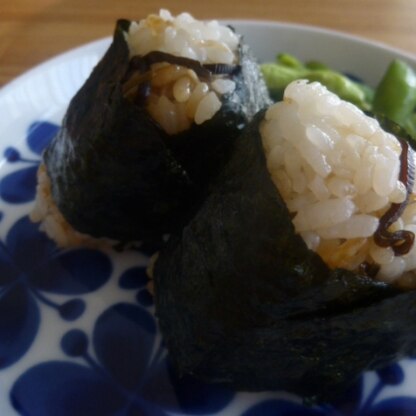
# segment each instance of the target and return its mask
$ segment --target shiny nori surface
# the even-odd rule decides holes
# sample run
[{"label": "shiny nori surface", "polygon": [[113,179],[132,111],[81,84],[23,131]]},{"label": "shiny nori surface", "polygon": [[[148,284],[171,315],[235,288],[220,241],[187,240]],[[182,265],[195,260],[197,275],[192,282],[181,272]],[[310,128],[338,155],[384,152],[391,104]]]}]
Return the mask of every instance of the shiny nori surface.
[{"label": "shiny nori surface", "polygon": [[148,114],[146,110],[123,97],[122,85],[129,67],[129,53],[124,34],[130,25],[130,21],[120,20],[117,24],[112,44],[89,78],[72,100],[60,131],[44,154],[44,159],[51,182],[53,199],[68,222],[77,230],[98,237],[107,237],[123,241],[127,240],[152,239],[181,227],[202,197],[207,186],[228,157],[230,147],[240,131],[258,110],[269,103],[268,94],[258,67],[245,45],[240,47],[240,61],[241,69],[233,79],[237,86],[235,92],[223,97],[223,107],[213,118],[199,126],[193,125],[190,130],[174,136],[168,136]]},{"label": "shiny nori surface", "polygon": [[416,295],[341,269],[330,271],[319,257],[307,248],[300,236],[295,234],[289,214],[268,173],[258,128],[262,117],[261,112],[236,143],[233,155],[200,211],[180,233],[172,237],[160,255],[155,267],[155,285],[156,307],[161,329],[175,367],[180,374],[190,374],[205,380],[222,383],[241,390],[283,389],[320,401],[331,399],[345,390],[363,370],[377,368],[406,355],[413,354],[416,349]]}]

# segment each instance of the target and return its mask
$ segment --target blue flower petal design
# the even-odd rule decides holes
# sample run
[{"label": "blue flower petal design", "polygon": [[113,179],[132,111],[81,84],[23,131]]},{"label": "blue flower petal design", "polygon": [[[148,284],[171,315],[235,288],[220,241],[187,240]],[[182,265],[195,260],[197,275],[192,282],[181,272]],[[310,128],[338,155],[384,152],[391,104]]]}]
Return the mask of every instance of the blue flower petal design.
[{"label": "blue flower petal design", "polygon": [[290,401],[282,400],[270,399],[272,400],[267,400],[260,403],[256,404],[242,414],[241,416],[309,416],[322,416],[327,414],[324,410],[317,408],[309,408]]},{"label": "blue flower petal design", "polygon": [[40,321],[38,306],[25,287],[20,283],[16,283],[10,287],[0,295],[0,369],[7,367],[19,360],[28,350],[38,330]]},{"label": "blue flower petal design", "polygon": [[84,312],[86,308],[85,300],[78,298],[67,299],[58,303],[48,298],[45,292],[70,295],[81,295],[95,290],[103,285],[110,279],[112,271],[112,264],[108,256],[104,253],[92,250],[59,251],[54,243],[38,230],[37,226],[30,221],[28,217],[22,217],[13,224],[8,233],[4,242],[0,242],[0,368],[8,366],[20,359],[28,350],[36,336],[39,326],[39,302],[55,310],[61,318],[67,321],[73,321],[79,318]]},{"label": "blue flower petal design", "polygon": [[148,307],[152,306],[154,302],[153,299],[153,295],[146,289],[142,289],[144,290],[141,290],[137,293],[136,298],[137,302],[144,307]]},{"label": "blue flower petal design", "polygon": [[99,374],[82,365],[64,362],[53,361],[37,365],[26,372],[14,385],[11,392],[11,400],[14,407],[20,414],[35,416],[106,416],[121,414],[117,412],[124,406],[125,399],[122,393],[114,389],[113,385]]},{"label": "blue flower petal design", "polygon": [[120,277],[119,282],[119,286],[124,289],[140,289],[136,295],[136,299],[139,304],[144,307],[147,308],[153,305],[153,296],[147,288],[147,284],[148,284],[150,280],[148,276],[146,271],[146,267],[140,266],[142,267],[133,267],[126,270]]},{"label": "blue flower petal design", "polygon": [[39,121],[31,124],[28,130],[26,139],[29,147],[36,154],[40,155],[49,143],[59,130],[59,126],[55,124],[45,121]]},{"label": "blue flower petal design", "polygon": [[146,273],[146,267],[133,267],[126,270],[120,277],[119,282],[119,286],[124,289],[135,289],[140,288],[144,286],[148,283],[149,279]]},{"label": "blue flower petal design", "polygon": [[[13,147],[7,147],[4,152],[4,156],[9,163],[25,162],[31,165],[15,171],[3,177],[0,181],[0,197],[5,201],[9,203],[16,204],[25,203],[33,200],[36,194],[37,174],[39,160],[29,160],[22,158],[19,151]],[[26,139],[29,147],[33,152],[40,156],[44,149],[59,130],[59,126],[45,121],[33,123],[28,130]]]},{"label": "blue flower petal design", "polygon": [[382,382],[386,385],[392,385],[392,386],[401,384],[403,382],[404,378],[404,374],[403,370],[399,364],[395,363],[376,371],[379,377],[381,382]]},{"label": "blue flower petal design", "polygon": [[79,318],[84,312],[86,308],[85,302],[81,299],[72,299],[60,305],[59,305],[58,309],[60,316],[64,319],[68,321],[73,321]]},{"label": "blue flower petal design", "polygon": [[113,306],[103,313],[97,321],[95,326],[93,342],[96,353],[99,360],[113,376],[117,380],[127,389],[136,389],[143,381],[143,377],[149,364],[155,345],[156,326],[154,320],[148,312],[141,308],[130,304],[121,303]]},{"label": "blue flower petal design", "polygon": [[[25,273],[30,283],[38,289],[59,294],[78,295],[88,293],[97,289],[108,281],[112,272],[112,263],[107,255],[99,251],[88,249],[83,249],[68,251],[58,251],[54,243],[43,233],[38,230],[38,226],[30,221],[28,217],[23,217],[15,223],[8,233],[6,240],[6,247],[13,259],[14,264],[18,265],[21,272]],[[2,263],[0,254],[0,264],[7,264],[6,261]]]},{"label": "blue flower petal design", "polygon": [[0,294],[1,292],[1,287],[8,284],[12,281],[17,278],[20,273],[19,269],[14,265],[11,258],[6,246],[0,241]]},{"label": "blue flower petal design", "polygon": [[13,260],[14,264],[18,266],[21,271],[30,274],[42,264],[47,263],[48,259],[53,253],[56,247],[52,241],[48,239],[46,235],[38,230],[38,225],[31,222],[29,218],[26,216],[18,220],[11,228],[6,238],[6,246]]},{"label": "blue flower petal design", "polygon": [[11,163],[18,161],[21,159],[20,153],[16,148],[12,147],[7,147],[4,151],[4,153],[3,154],[7,161]]},{"label": "blue flower petal design", "polygon": [[24,203],[31,201],[35,198],[36,191],[37,175],[38,166],[36,165],[15,171],[3,177],[0,182],[0,197],[6,202],[15,204]]},{"label": "blue flower petal design", "polygon": [[383,400],[374,405],[370,410],[365,416],[412,416],[416,415],[416,399],[411,397],[395,397],[395,398]]},{"label": "blue flower petal design", "polygon": [[61,346],[67,356],[84,361],[86,365],[68,362],[48,362],[36,365],[28,370],[19,377],[12,388],[11,399],[14,407],[23,414],[38,415],[47,416],[52,415],[127,416],[167,416],[172,410],[194,415],[211,414],[224,408],[234,396],[233,392],[185,378],[180,380],[171,372],[165,357],[166,351],[158,342],[156,336],[156,324],[153,318],[145,309],[133,304],[119,303],[110,307],[101,314],[95,324],[92,342],[96,355],[89,354],[89,342],[87,334],[79,329],[71,329],[62,337]]},{"label": "blue flower petal design", "polygon": [[73,295],[85,294],[94,291],[108,281],[112,273],[112,264],[109,257],[105,254],[101,252],[89,249],[79,249],[60,253],[60,255],[52,258],[32,274],[31,280],[36,287],[42,290],[53,293]]},{"label": "blue flower petal design", "polygon": [[73,357],[79,357],[87,354],[88,344],[88,339],[85,333],[78,329],[74,329],[67,332],[64,336],[61,341],[61,346],[63,350],[68,356]]}]

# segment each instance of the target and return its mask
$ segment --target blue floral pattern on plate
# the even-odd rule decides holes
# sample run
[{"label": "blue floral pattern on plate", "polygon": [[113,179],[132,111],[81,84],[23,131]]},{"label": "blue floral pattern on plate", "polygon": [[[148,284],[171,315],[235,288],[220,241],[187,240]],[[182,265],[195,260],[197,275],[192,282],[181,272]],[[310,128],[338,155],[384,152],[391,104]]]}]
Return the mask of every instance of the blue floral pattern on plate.
[{"label": "blue floral pattern on plate", "polygon": [[62,337],[61,346],[68,357],[82,357],[83,364],[61,361],[49,361],[38,364],[26,371],[15,383],[11,392],[11,398],[16,409],[23,414],[28,414],[35,409],[39,415],[118,415],[165,416],[169,410],[186,414],[211,414],[227,405],[234,395],[231,391],[193,381],[187,385],[187,379],[177,380],[169,368],[164,349],[159,340],[154,319],[148,311],[136,305],[124,303],[119,303],[111,306],[100,315],[95,324],[92,336],[92,342],[96,358],[88,352],[88,335],[82,330],[72,329]]},{"label": "blue floral pattern on plate", "polygon": [[[87,249],[60,250],[28,217],[28,212],[13,223],[0,244],[0,371],[12,366],[29,355],[45,315],[55,314],[64,322],[74,322],[74,327],[63,334],[58,345],[66,356],[64,360],[49,360],[32,363],[10,385],[10,402],[19,415],[166,415],[172,411],[187,414],[212,414],[225,407],[233,398],[236,393],[218,386],[211,386],[185,377],[179,380],[170,368],[155,320],[149,309],[154,302],[147,289],[146,262],[149,253],[130,252],[130,258],[138,257],[142,260],[127,268],[118,276],[113,273],[113,263],[125,254]],[[26,142],[28,147],[38,157],[31,159],[22,157],[20,151],[13,147],[6,147],[4,157],[9,164],[20,164],[19,168],[0,179],[0,198],[11,205],[30,203],[35,198],[36,174],[42,152],[57,131],[58,126],[45,122],[35,122],[29,126]],[[131,303],[109,299],[107,308],[95,318],[91,335],[76,325],[83,315],[88,313],[87,295],[93,296],[115,281],[123,293],[136,292]],[[59,301],[49,295],[59,295]]]},{"label": "blue floral pattern on plate", "polygon": [[[344,397],[332,403],[311,407],[303,406],[300,398],[283,392],[235,393],[217,386],[201,384],[189,378],[178,380],[172,371],[157,328],[151,297],[146,287],[145,267],[152,249],[120,253],[89,250],[58,250],[28,219],[35,193],[36,173],[42,151],[58,129],[56,122],[60,120],[69,101],[108,47],[110,39],[105,39],[57,57],[7,86],[0,93],[0,231],[0,416],[97,415],[202,415],[223,416],[354,415],[361,416],[416,415],[416,360],[405,360],[377,372],[365,373]],[[251,42],[259,60],[271,60],[281,47],[305,59],[313,49],[314,58],[357,74],[367,81],[375,81],[392,58],[400,57],[416,65],[414,57],[318,29],[286,25],[233,22],[234,26]],[[315,48],[319,42],[325,47]]]}]

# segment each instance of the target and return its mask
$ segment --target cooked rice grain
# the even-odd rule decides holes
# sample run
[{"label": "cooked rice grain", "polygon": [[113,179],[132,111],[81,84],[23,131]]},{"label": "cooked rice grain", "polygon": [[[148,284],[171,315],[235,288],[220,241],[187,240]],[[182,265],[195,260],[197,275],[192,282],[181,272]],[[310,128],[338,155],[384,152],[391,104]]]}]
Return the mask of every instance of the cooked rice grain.
[{"label": "cooked rice grain", "polygon": [[[151,15],[137,23],[133,21],[126,36],[131,56],[139,55],[143,56],[151,52],[158,51],[181,57],[193,59],[202,64],[237,64],[237,53],[240,37],[228,27],[220,24],[216,21],[205,22],[196,20],[189,13],[183,13],[175,17],[166,10],[161,10],[159,15]],[[188,129],[193,122],[200,124],[212,118],[221,108],[221,95],[232,93],[235,89],[235,82],[222,75],[213,75],[212,80],[207,83],[198,79],[194,71],[186,67],[162,62],[153,64],[150,71],[152,93],[153,97],[148,99],[147,108],[150,114],[168,134],[172,135]],[[187,104],[185,113],[182,104]],[[131,84],[130,80],[126,82]]]},{"label": "cooked rice grain", "polygon": [[[272,106],[267,112],[261,127],[261,132],[269,170],[273,181],[279,190],[293,216],[293,221],[296,231],[300,233],[309,247],[318,252],[330,267],[343,267],[354,271],[364,262],[381,266],[376,278],[387,281],[395,281],[403,275],[407,285],[416,285],[416,248],[401,257],[395,256],[392,249],[379,247],[374,243],[373,236],[379,225],[379,220],[392,203],[402,203],[406,198],[406,186],[399,180],[401,145],[393,135],[384,131],[376,120],[369,117],[352,104],[341,100],[319,83],[300,80],[292,83],[286,88],[283,101]],[[390,231],[405,229],[416,232],[416,196],[412,193],[410,201],[401,218],[391,226]]]}]

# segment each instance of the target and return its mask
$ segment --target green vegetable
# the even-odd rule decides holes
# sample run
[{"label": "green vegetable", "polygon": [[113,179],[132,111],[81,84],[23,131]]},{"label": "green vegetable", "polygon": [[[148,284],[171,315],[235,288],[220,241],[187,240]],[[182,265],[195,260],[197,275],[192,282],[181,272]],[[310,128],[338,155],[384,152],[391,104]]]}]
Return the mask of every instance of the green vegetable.
[{"label": "green vegetable", "polygon": [[[412,68],[404,62],[399,60],[394,60],[390,65],[376,90],[373,105],[373,111],[382,114],[403,126],[412,128],[414,133],[415,126],[414,115],[412,116],[416,106],[416,75]],[[413,117],[413,121],[408,118]]]},{"label": "green vegetable", "polygon": [[288,67],[301,69],[305,67],[304,66],[302,62],[292,55],[283,53],[284,54],[279,54],[277,57],[277,62],[282,65]]},{"label": "green vegetable", "polygon": [[335,93],[341,98],[347,101],[351,102],[364,110],[370,110],[371,106],[372,92],[371,88],[362,86],[342,74],[331,69],[319,62],[314,61],[304,64],[289,54],[279,54],[275,63],[266,63],[261,66],[262,72],[272,96],[276,101],[282,98],[285,87],[291,82],[297,79],[307,79],[311,81],[317,81],[323,84],[331,91]]},{"label": "green vegetable", "polygon": [[317,61],[310,61],[305,63],[306,68],[314,70],[321,70],[325,69],[326,70],[330,70],[330,68],[321,62]]},{"label": "green vegetable", "polygon": [[313,81],[317,81],[326,86],[331,91],[337,94],[342,99],[350,102],[367,111],[370,107],[369,102],[366,102],[366,96],[363,90],[357,86],[358,85],[345,76],[332,70],[314,70],[306,74],[306,79]]},{"label": "green vegetable", "polygon": [[374,100],[375,90],[369,86],[363,83],[355,83],[355,85],[363,91],[365,98],[366,104],[367,102],[370,107],[370,111],[372,108],[372,104]]},{"label": "green vegetable", "polygon": [[283,92],[286,86],[293,81],[300,78],[300,72],[296,69],[272,63],[267,63],[260,66],[263,74],[266,84],[273,99],[277,101],[281,100],[283,97]]},{"label": "green vegetable", "polygon": [[390,65],[381,81],[375,90],[364,83],[356,82],[318,61],[311,61],[303,63],[294,56],[285,53],[277,55],[276,62],[262,64],[261,69],[272,98],[277,101],[282,99],[284,90],[289,83],[297,79],[306,79],[310,81],[318,81],[342,99],[351,102],[363,110],[382,115],[402,126],[416,141],[416,73],[409,65],[400,60],[394,60]]}]

